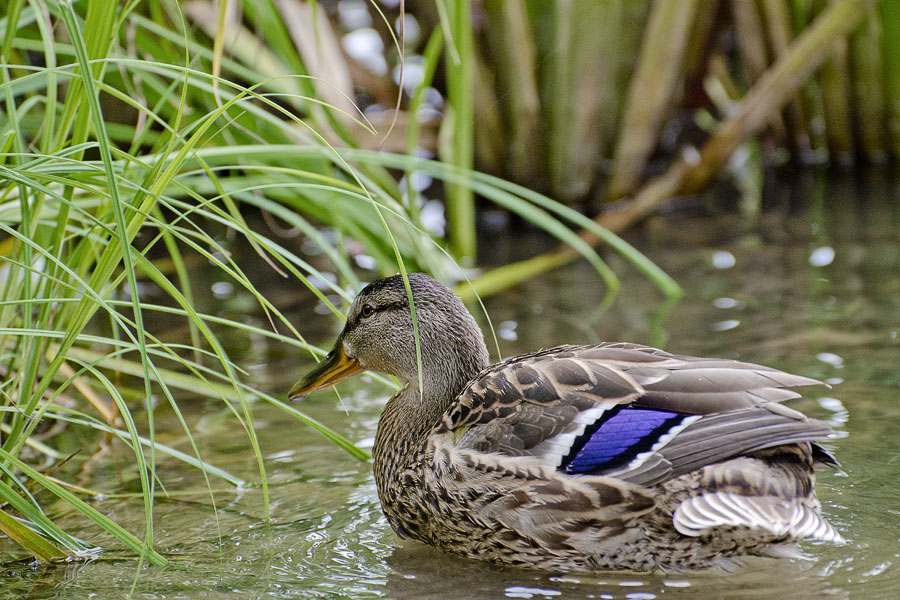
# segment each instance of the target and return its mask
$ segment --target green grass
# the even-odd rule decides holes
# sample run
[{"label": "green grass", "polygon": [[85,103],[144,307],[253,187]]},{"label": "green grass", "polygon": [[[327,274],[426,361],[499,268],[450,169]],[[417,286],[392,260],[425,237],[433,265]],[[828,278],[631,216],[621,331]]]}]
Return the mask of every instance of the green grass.
[{"label": "green grass", "polygon": [[[448,281],[466,278],[454,257],[474,257],[474,193],[542,227],[589,259],[612,294],[619,285],[615,275],[595,251],[577,237],[571,226],[584,227],[603,237],[665,290],[675,284],[634,250],[578,213],[527,189],[472,171],[472,136],[454,138],[448,163],[414,158],[418,130],[406,130],[408,154],[357,149],[359,138],[383,136],[353,107],[346,90],[333,93],[294,42],[292,25],[272,2],[242,3],[244,22],[226,24],[224,11],[193,17],[194,31],[176,1],[48,3],[50,21],[43,18],[41,2],[12,0],[0,24],[0,451],[0,529],[34,556],[47,560],[91,553],[90,544],[67,535],[42,508],[55,496],[147,561],[161,565],[167,561],[154,547],[154,502],[164,491],[157,467],[162,460],[178,460],[199,470],[215,508],[215,486],[258,487],[268,514],[269,498],[265,462],[253,426],[253,405],[269,402],[359,458],[368,456],[349,441],[283,401],[282,390],[255,389],[222,340],[229,332],[258,336],[321,356],[259,287],[245,256],[233,255],[219,240],[241,239],[272,268],[321,301],[340,319],[344,309],[328,300],[333,295],[347,302],[362,283],[345,243],[350,239],[377,262],[367,277],[422,269]],[[47,468],[65,459],[52,440],[36,441],[35,429],[46,420],[111,435],[128,449],[140,478],[144,526],[141,532],[126,531],[82,498],[79,491],[48,476]],[[182,409],[185,394],[221,401],[245,435],[259,475],[249,482],[206,462],[192,436],[195,417]],[[472,54],[465,3],[447,3],[448,28],[430,39],[426,85],[451,46],[459,63],[453,95],[455,131],[472,129],[468,67]],[[271,326],[263,328],[196,310],[196,298],[208,292],[193,287],[189,264],[199,259],[254,301]],[[449,242],[425,230],[412,189],[402,187],[391,172],[427,173],[451,187]],[[324,257],[316,264],[337,276],[326,295],[312,281],[332,281],[293,248],[248,223],[245,214],[268,214],[317,243]],[[176,450],[157,441],[155,419],[164,410],[179,423],[189,451]],[[174,344],[147,325],[160,313],[189,332],[187,339]],[[266,29],[265,47],[251,47],[253,26]],[[157,290],[152,302],[138,292],[149,284]]]}]

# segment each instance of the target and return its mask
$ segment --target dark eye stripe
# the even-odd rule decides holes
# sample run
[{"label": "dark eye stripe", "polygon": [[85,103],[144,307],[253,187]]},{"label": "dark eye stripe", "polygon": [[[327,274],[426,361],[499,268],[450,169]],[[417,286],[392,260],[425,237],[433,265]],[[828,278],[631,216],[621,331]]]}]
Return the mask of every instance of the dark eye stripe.
[{"label": "dark eye stripe", "polygon": [[404,302],[393,302],[381,305],[370,305],[372,310],[367,317],[363,317],[362,312],[358,313],[352,321],[348,321],[345,327],[347,331],[354,329],[363,318],[368,318],[379,312],[404,309],[408,311],[408,303]]},{"label": "dark eye stripe", "polygon": [[395,302],[373,307],[375,312],[380,312],[385,311],[405,309],[408,310],[408,305],[405,301],[403,302]]}]

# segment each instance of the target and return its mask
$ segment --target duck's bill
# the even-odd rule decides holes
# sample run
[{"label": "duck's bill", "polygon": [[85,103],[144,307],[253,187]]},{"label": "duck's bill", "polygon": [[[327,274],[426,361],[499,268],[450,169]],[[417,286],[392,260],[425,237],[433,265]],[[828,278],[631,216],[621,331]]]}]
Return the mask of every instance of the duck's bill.
[{"label": "duck's bill", "polygon": [[289,393],[289,398],[296,401],[315,391],[330,387],[342,380],[364,370],[356,360],[347,356],[343,349],[343,345],[339,339],[334,349],[310,372],[300,381],[293,386]]}]

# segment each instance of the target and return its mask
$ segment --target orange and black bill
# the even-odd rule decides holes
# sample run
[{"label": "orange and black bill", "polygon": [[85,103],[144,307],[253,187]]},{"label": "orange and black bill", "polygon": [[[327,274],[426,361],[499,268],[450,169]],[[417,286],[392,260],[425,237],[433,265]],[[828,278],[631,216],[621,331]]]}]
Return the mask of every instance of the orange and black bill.
[{"label": "orange and black bill", "polygon": [[363,371],[362,367],[355,359],[348,357],[344,351],[342,342],[340,338],[334,348],[319,364],[301,380],[292,387],[289,393],[289,398],[293,400],[300,400],[311,392],[329,387],[346,378]]}]

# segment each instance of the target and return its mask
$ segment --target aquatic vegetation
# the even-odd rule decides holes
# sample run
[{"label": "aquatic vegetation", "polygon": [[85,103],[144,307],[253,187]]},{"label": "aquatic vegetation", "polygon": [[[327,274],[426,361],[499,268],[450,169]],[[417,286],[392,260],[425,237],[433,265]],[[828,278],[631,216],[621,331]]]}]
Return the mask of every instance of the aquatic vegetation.
[{"label": "aquatic vegetation", "polygon": [[[651,16],[646,3],[613,2],[566,13],[574,3],[561,3],[546,16],[540,2],[484,2],[484,13],[472,13],[468,1],[439,2],[416,13],[416,22],[365,4],[366,26],[338,25],[317,2],[8,1],[0,18],[0,530],[44,560],[89,552],[89,544],[66,534],[43,510],[56,498],[80,512],[119,542],[156,564],[166,560],[152,549],[155,498],[166,493],[158,468],[162,455],[197,467],[215,508],[212,479],[237,489],[258,485],[268,517],[267,468],[253,427],[253,404],[267,401],[355,455],[367,453],[259,386],[241,369],[227,344],[229,332],[246,333],[275,346],[290,344],[318,356],[263,288],[264,280],[247,257],[262,261],[271,272],[298,282],[322,308],[340,317],[363,281],[399,271],[424,271],[457,285],[468,301],[583,256],[606,292],[604,308],[620,285],[615,271],[594,247],[604,242],[671,299],[680,295],[678,283],[614,234],[652,210],[667,196],[699,188],[751,134],[740,115],[768,113],[800,94],[825,101],[825,80],[821,91],[783,87],[772,96],[762,84],[797,79],[827,57],[830,44],[852,34],[848,59],[854,70],[836,63],[835,79],[883,75],[885,115],[894,119],[898,68],[893,4],[841,0],[814,18],[810,2],[791,2],[792,35],[818,27],[819,37],[799,37],[776,53],[783,57],[747,83],[750,92],[723,98],[706,123],[717,128],[700,163],[679,164],[636,193],[627,211],[593,219],[566,203],[595,189],[618,126],[623,146],[640,147],[644,157],[614,160],[614,173],[626,165],[643,173],[661,115],[645,121],[621,115],[641,108],[618,78],[637,54],[644,26],[668,40],[680,39],[685,74],[716,2],[660,2]],[[58,448],[41,434],[59,424],[127,448],[139,481],[144,533],[128,532],[84,500],[97,490],[81,490],[52,473],[87,459]],[[483,273],[475,271],[477,205],[492,206],[552,235],[561,242],[558,250]],[[205,461],[194,435],[196,418],[183,409],[185,395],[219,401],[246,435],[259,475],[249,482]],[[241,318],[214,303],[216,290],[200,284],[197,271],[215,272],[216,284],[242,291],[259,320]],[[348,36],[366,28],[385,40],[367,72],[350,56]],[[179,422],[186,449],[160,443],[154,421],[162,415]],[[876,128],[859,135],[867,156],[897,153]],[[659,86],[658,95],[646,101],[659,108],[672,104],[678,85]],[[590,26],[597,19],[616,37],[598,37]],[[496,73],[497,88],[484,85],[485,63]],[[622,53],[608,65],[598,62],[616,44]],[[536,36],[538,22],[552,25],[551,37]],[[633,68],[635,78],[652,79],[653,70]],[[616,94],[586,103],[582,93]],[[482,41],[496,48],[487,64]],[[870,50],[881,47],[882,72]],[[776,15],[777,2],[761,3]],[[624,144],[629,132],[642,142]]]},{"label": "aquatic vegetation", "polygon": [[[602,259],[565,224],[584,217],[545,198],[470,171],[468,160],[434,163],[403,152],[366,152],[353,148],[356,135],[384,136],[344,93],[323,81],[291,29],[312,24],[325,31],[314,12],[297,21],[269,2],[243,4],[248,23],[266,27],[266,41],[279,45],[279,55],[245,47],[247,29],[228,18],[226,1],[210,13],[211,5],[162,2],[41,3],[13,0],[0,24],[0,407],[1,530],[34,555],[45,559],[89,553],[91,545],[67,534],[43,512],[49,497],[62,500],[150,563],[166,563],[154,549],[154,503],[166,489],[157,467],[163,455],[197,467],[214,509],[213,478],[238,488],[258,485],[268,517],[269,497],[265,463],[253,425],[253,403],[270,402],[358,457],[368,456],[342,437],[256,385],[235,362],[225,340],[231,330],[317,354],[261,288],[259,273],[247,269],[247,256],[259,257],[273,272],[300,282],[326,309],[338,314],[360,284],[361,272],[385,275],[405,266],[457,279],[466,277],[438,228],[423,219],[423,197],[412,193],[415,177],[441,178],[466,194],[478,193],[548,230],[589,259],[614,293],[618,280]],[[55,423],[114,440],[130,452],[143,501],[143,536],[125,530],[84,500],[99,492],[79,489],[50,473],[87,456],[68,456],[38,434]],[[259,471],[256,481],[246,481],[206,462],[193,434],[197,417],[184,411],[185,396],[212,398],[225,406],[245,434]],[[238,289],[253,299],[262,324],[211,307],[195,273],[201,267],[216,273],[217,285]],[[188,448],[182,451],[156,440],[155,420],[164,416],[180,423]],[[671,291],[678,287],[623,242],[622,251]],[[188,17],[209,29],[209,35],[188,26]],[[185,333],[174,339],[165,333],[174,327]]]}]

